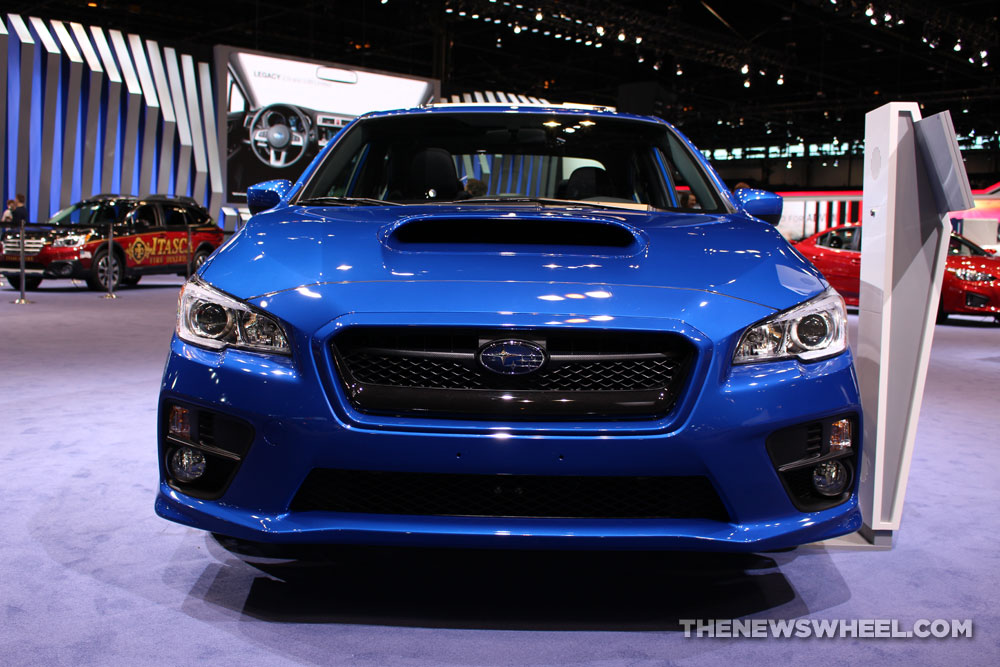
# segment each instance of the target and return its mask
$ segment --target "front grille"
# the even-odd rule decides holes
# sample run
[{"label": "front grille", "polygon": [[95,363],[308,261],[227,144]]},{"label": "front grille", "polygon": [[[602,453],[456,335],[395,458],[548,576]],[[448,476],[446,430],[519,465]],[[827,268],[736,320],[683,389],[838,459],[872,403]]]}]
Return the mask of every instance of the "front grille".
[{"label": "front grille", "polygon": [[721,499],[707,478],[700,476],[670,477],[603,477],[460,474],[362,471],[329,469],[313,469],[289,506],[292,511],[321,511],[405,515],[545,518],[634,518],[730,520]]},{"label": "front grille", "polygon": [[[652,418],[669,412],[683,385],[694,356],[694,346],[675,334],[624,331],[484,330],[469,328],[423,328],[355,327],[335,337],[332,348],[343,384],[354,406],[361,411],[434,416],[541,418]],[[546,361],[537,371],[520,375],[504,375],[489,370],[479,361],[478,352],[488,343],[510,339],[530,342],[545,351]]]},{"label": "front grille", "polygon": [[[37,254],[45,245],[45,238],[35,238],[29,237],[25,239],[25,255],[32,255]],[[19,237],[5,239],[2,243],[2,254],[19,254],[21,250],[21,242]]]}]

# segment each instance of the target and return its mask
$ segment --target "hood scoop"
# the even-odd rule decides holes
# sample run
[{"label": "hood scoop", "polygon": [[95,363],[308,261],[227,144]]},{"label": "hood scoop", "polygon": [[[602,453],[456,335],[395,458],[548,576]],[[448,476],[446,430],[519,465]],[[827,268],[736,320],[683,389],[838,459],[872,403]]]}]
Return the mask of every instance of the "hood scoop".
[{"label": "hood scoop", "polygon": [[644,243],[639,232],[620,222],[590,219],[544,218],[489,218],[471,217],[467,218],[418,218],[402,222],[390,229],[384,240],[387,247],[402,251],[520,251],[532,252],[547,251],[554,247],[573,247],[578,253],[586,248],[588,253],[609,254],[631,254],[639,250]]}]

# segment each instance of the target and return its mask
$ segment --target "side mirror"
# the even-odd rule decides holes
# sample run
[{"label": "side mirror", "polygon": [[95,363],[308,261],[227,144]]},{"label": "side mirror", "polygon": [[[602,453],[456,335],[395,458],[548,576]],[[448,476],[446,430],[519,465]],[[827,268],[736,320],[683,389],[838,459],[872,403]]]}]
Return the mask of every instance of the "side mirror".
[{"label": "side mirror", "polygon": [[742,211],[747,214],[775,225],[779,223],[783,207],[783,199],[778,195],[764,190],[745,188],[739,188],[733,193]]},{"label": "side mirror", "polygon": [[987,252],[992,255],[996,255],[997,253],[997,249],[995,248],[987,248],[986,251]]},{"label": "side mirror", "polygon": [[294,184],[288,180],[281,179],[262,182],[249,187],[247,191],[247,205],[252,215],[271,209],[278,205]]}]

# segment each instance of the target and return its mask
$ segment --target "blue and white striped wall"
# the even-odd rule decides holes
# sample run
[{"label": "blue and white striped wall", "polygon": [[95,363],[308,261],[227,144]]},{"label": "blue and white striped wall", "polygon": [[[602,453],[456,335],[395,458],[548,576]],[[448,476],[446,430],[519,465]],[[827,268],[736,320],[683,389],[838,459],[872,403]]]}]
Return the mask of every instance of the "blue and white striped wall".
[{"label": "blue and white striped wall", "polygon": [[224,170],[220,160],[215,96],[210,65],[135,35],[93,26],[7,14],[0,22],[0,91],[0,139],[2,206],[18,192],[26,195],[30,221],[44,221],[63,207],[97,193],[190,195],[204,204],[217,218],[224,195]]}]

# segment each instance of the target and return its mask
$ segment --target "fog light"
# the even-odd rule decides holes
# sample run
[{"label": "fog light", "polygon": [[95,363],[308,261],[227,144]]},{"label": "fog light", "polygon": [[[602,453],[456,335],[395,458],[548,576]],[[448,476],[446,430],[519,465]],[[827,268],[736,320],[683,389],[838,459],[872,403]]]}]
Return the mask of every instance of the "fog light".
[{"label": "fog light", "polygon": [[174,405],[170,409],[168,429],[170,435],[189,440],[191,440],[191,428],[190,411],[186,408]]},{"label": "fog light", "polygon": [[852,422],[848,419],[840,419],[831,424],[829,443],[829,452],[840,452],[851,448],[852,444]]},{"label": "fog light", "polygon": [[850,481],[850,475],[847,469],[839,460],[822,462],[814,468],[812,474],[813,486],[819,494],[829,497],[839,496],[847,487]]},{"label": "fog light", "polygon": [[207,462],[204,454],[199,451],[189,447],[180,447],[174,451],[170,458],[170,470],[173,477],[179,481],[184,482],[191,482],[197,479],[203,475],[205,471]]}]

